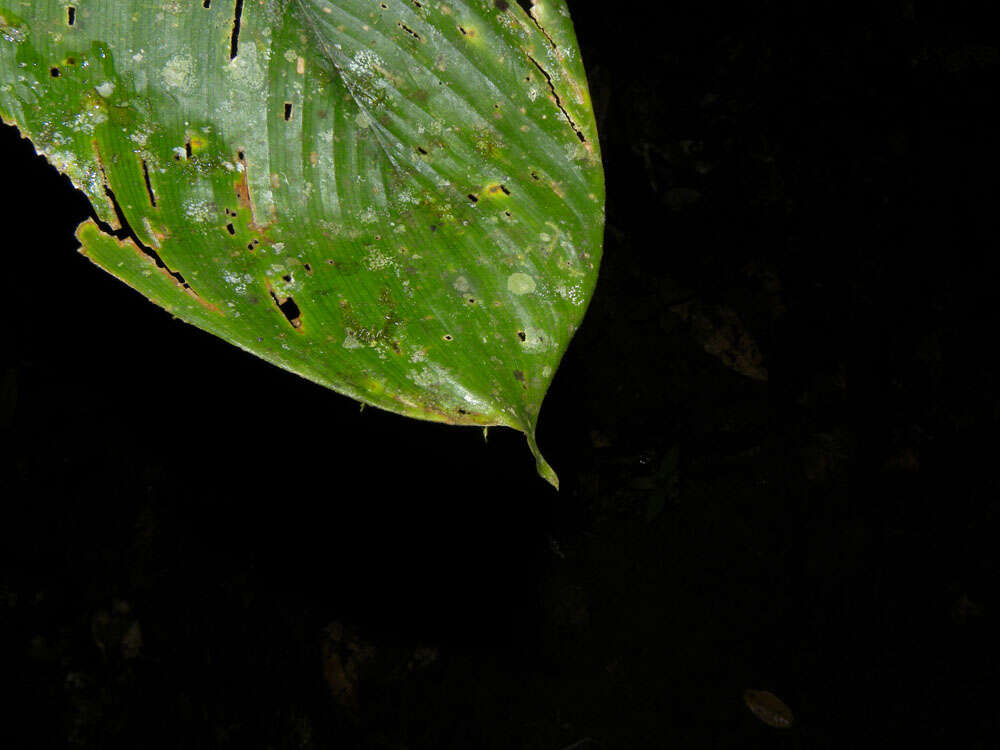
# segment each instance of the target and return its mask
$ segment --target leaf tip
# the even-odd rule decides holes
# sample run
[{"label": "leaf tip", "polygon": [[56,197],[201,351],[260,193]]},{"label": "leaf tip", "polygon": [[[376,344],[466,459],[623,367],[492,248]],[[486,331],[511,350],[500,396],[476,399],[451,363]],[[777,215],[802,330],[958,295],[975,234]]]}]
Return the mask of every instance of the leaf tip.
[{"label": "leaf tip", "polygon": [[557,491],[559,488],[559,480],[556,473],[548,462],[543,457],[539,449],[533,431],[525,431],[529,447],[536,461],[536,468],[539,475],[553,486]]}]

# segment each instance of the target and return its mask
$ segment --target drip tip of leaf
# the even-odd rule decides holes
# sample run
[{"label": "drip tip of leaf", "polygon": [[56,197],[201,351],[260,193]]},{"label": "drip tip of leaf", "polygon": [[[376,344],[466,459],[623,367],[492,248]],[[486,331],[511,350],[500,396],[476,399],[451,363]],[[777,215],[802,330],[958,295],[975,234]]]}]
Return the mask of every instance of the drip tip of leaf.
[{"label": "drip tip of leaf", "polygon": [[543,457],[539,449],[532,429],[524,432],[530,449],[536,461],[536,468],[539,475],[547,481],[557,490],[559,489],[559,480],[556,473],[548,462]]}]

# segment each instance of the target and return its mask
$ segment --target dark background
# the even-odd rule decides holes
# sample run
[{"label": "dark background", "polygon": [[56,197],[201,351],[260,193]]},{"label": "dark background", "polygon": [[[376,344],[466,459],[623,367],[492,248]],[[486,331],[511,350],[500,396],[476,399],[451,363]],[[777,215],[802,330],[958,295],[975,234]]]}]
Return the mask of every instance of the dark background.
[{"label": "dark background", "polygon": [[[608,189],[608,231],[599,289],[543,408],[538,441],[564,482],[558,494],[537,477],[522,438],[511,432],[448,428],[365,409],[180,323],[76,254],[72,231],[88,214],[87,203],[8,126],[0,130],[5,185],[2,399],[3,564],[0,594],[5,678],[20,694],[3,731],[30,730],[28,747],[441,748],[854,747],[927,738],[956,748],[997,746],[998,483],[996,446],[1000,399],[996,377],[997,118],[999,42],[977,4],[898,2],[866,4],[676,3],[654,13],[649,4],[571,2],[602,134]],[[792,728],[772,729],[744,704],[744,689],[771,690],[795,714]]]}]

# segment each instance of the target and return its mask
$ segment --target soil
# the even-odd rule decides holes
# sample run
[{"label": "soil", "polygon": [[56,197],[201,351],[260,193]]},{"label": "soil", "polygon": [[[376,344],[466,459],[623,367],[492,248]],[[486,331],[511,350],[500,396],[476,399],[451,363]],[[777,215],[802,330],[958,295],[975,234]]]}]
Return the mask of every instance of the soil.
[{"label": "soil", "polygon": [[996,737],[999,482],[995,460],[1000,394],[991,350],[996,338],[998,43],[978,5],[952,2],[946,12],[900,0],[851,10],[842,3],[678,3],[659,8],[571,2],[602,135],[608,190],[606,246],[598,290],[544,405],[537,439],[563,481],[558,493],[537,477],[521,436],[420,423],[368,409],[286,373],[175,320],[76,254],[72,231],[89,214],[87,203],[9,127],[0,132],[8,182],[6,225],[0,471],[6,499],[0,600],[5,672],[18,697],[1,731],[21,734],[16,747],[145,748],[515,748],[555,750],[679,747],[861,747],[921,740],[954,747],[993,747]]}]

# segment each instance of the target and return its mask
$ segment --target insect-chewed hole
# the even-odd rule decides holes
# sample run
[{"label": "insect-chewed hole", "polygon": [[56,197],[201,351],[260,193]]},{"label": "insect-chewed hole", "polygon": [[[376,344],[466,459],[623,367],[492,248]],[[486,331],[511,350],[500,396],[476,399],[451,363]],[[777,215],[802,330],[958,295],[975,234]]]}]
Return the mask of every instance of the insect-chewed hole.
[{"label": "insect-chewed hole", "polygon": [[448,341],[449,342],[453,340],[453,336],[450,334],[446,334],[442,337],[444,341]]},{"label": "insect-chewed hole", "polygon": [[60,77],[61,76],[61,72],[58,67],[54,67],[50,68],[50,76],[54,78]]},{"label": "insect-chewed hole", "polygon": [[518,337],[521,342],[525,342],[526,340],[526,333],[523,331],[518,331],[517,334]]},{"label": "insect-chewed hole", "polygon": [[76,8],[73,6],[67,6],[67,22],[70,27],[74,26],[76,18]]},{"label": "insect-chewed hole", "polygon": [[211,7],[211,0],[203,0],[203,8],[208,9]]},{"label": "insect-chewed hole", "polygon": [[479,197],[471,192],[470,194],[466,195],[473,204],[478,203]]},{"label": "insect-chewed hole", "polygon": [[232,223],[228,223],[226,226],[226,230],[228,231],[230,235],[235,235],[236,233],[235,227]]},{"label": "insect-chewed hole", "polygon": [[284,120],[287,121],[291,120],[293,108],[293,104],[289,102],[284,102]]}]

